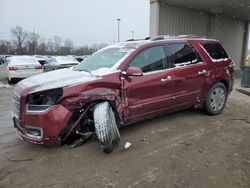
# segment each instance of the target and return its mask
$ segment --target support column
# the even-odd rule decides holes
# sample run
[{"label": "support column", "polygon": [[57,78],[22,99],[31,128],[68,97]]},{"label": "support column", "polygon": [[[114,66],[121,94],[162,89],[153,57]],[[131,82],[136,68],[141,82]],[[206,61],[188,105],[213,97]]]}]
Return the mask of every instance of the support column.
[{"label": "support column", "polygon": [[245,26],[243,46],[242,60],[241,63],[241,69],[246,65],[246,61],[248,53],[248,49],[249,45],[248,47],[249,41],[249,26],[250,22],[249,21],[245,21]]},{"label": "support column", "polygon": [[160,11],[160,4],[159,0],[150,0],[150,36],[154,36],[159,35],[159,27]]}]

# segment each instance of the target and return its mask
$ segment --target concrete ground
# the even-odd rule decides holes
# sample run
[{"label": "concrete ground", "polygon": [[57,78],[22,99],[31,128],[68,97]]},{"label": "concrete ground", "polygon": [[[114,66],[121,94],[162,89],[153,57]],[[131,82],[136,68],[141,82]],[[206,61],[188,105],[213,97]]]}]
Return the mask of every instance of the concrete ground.
[{"label": "concrete ground", "polygon": [[[214,117],[208,116],[199,111],[187,110],[163,116],[126,127],[120,130],[122,141],[112,154],[102,154],[98,140],[94,137],[81,147],[71,149],[67,146],[56,148],[48,148],[31,144],[20,140],[15,133],[10,115],[13,87],[0,87],[0,188],[6,188],[41,188],[46,187],[61,188],[116,187],[120,188],[127,187],[154,187],[159,188],[163,187],[198,188],[243,188],[250,187],[250,97],[234,90],[231,94],[223,114]],[[127,141],[133,144],[126,151],[123,146]]]}]

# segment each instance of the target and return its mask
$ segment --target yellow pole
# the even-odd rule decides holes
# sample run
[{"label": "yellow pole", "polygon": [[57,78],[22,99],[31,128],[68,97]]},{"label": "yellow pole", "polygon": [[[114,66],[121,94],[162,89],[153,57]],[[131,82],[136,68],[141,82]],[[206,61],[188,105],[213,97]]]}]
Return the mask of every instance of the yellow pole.
[{"label": "yellow pole", "polygon": [[248,56],[246,64],[246,66],[250,66],[250,56]]}]

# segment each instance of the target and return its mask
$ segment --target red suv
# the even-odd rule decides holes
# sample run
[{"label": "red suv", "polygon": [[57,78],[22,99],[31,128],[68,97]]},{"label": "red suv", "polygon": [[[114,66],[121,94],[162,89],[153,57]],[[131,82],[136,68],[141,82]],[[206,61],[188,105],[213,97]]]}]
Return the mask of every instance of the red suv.
[{"label": "red suv", "polygon": [[19,82],[14,91],[13,108],[13,118],[18,136],[24,140],[37,144],[52,145],[61,145],[76,137],[84,140],[94,134],[99,138],[103,152],[111,152],[120,138],[118,128],[123,126],[170,112],[193,107],[197,109],[204,109],[208,115],[218,115],[223,111],[229,94],[233,87],[233,74],[234,64],[223,48],[217,40],[190,36],[162,36],[142,40],[125,42],[121,44],[109,46],[99,51],[75,67],[58,70],[34,76]]}]

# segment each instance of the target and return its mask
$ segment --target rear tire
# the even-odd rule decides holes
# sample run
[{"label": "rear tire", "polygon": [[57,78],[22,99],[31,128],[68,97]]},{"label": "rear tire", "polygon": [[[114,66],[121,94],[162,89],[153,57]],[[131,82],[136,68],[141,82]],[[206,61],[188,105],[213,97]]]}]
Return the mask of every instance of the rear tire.
[{"label": "rear tire", "polygon": [[218,82],[213,85],[209,91],[205,101],[204,108],[207,114],[212,116],[220,114],[223,111],[227,101],[227,91],[226,86],[222,83]]},{"label": "rear tire", "polygon": [[120,136],[119,131],[117,127],[115,116],[115,114],[112,108],[108,102],[103,102],[96,105],[95,105],[93,114],[94,116],[94,122],[95,126],[96,134],[101,144],[102,151],[106,153],[111,153],[114,149],[120,139]]}]

